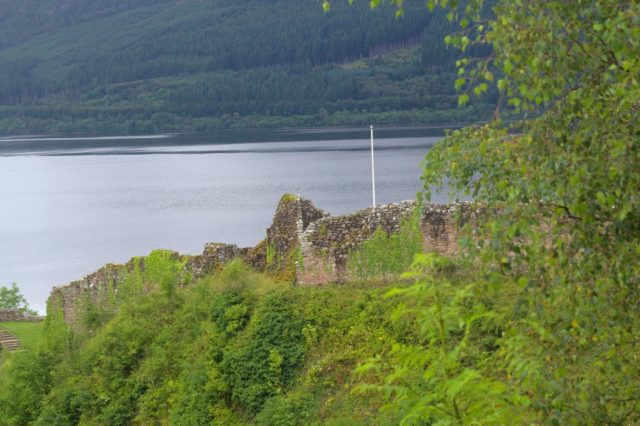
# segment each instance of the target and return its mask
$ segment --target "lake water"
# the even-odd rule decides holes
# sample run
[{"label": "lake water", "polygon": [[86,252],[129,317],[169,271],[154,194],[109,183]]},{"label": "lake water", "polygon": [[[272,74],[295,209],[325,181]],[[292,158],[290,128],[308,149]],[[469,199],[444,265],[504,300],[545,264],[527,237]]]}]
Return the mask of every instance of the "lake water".
[{"label": "lake water", "polygon": [[[235,243],[241,246],[252,246],[263,238],[279,199],[285,193],[296,193],[312,200],[315,205],[335,215],[367,207],[371,204],[369,129],[297,131],[230,131],[204,135],[164,135],[144,137],[95,138],[33,137],[0,138],[0,286],[16,281],[32,307],[43,313],[50,287],[78,279],[109,262],[121,263],[136,255],[143,255],[157,248],[166,248],[190,254],[200,253],[205,243],[213,241]],[[376,175],[378,204],[413,199],[420,188],[420,163],[429,147],[441,137],[441,129],[382,129],[376,132]]]}]

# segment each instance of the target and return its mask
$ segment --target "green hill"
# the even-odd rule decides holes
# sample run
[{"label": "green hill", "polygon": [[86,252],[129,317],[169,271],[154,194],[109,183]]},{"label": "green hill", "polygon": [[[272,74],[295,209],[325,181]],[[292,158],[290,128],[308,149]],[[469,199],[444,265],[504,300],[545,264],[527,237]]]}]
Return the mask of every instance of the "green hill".
[{"label": "green hill", "polygon": [[[114,425],[137,424],[231,425],[236,424],[284,425],[311,424],[397,424],[405,414],[402,410],[380,411],[385,401],[384,392],[368,389],[368,385],[382,385],[387,371],[356,371],[357,366],[380,357],[386,362],[394,359],[398,345],[419,344],[423,339],[414,317],[393,317],[401,303],[416,304],[411,296],[385,297],[394,284],[370,282],[320,287],[294,287],[249,270],[239,262],[232,263],[219,273],[187,286],[177,287],[180,281],[170,261],[148,264],[141,282],[148,286],[155,279],[155,290],[150,293],[136,291],[135,278],[118,291],[119,309],[109,304],[87,304],[81,327],[72,334],[55,312],[49,312],[41,346],[37,350],[14,355],[0,370],[0,417],[8,424],[109,424]],[[485,358],[494,350],[495,335],[491,331],[481,330],[484,340],[472,343],[474,357]]]},{"label": "green hill", "polygon": [[[0,30],[0,133],[85,131],[90,132],[144,132],[174,130],[202,130],[233,127],[260,127],[363,124],[373,120],[381,124],[416,124],[469,121],[485,118],[491,106],[477,105],[458,112],[453,87],[455,54],[444,47],[443,38],[452,28],[443,13],[429,14],[422,4],[409,4],[404,18],[396,19],[391,6],[364,13],[365,5],[336,4],[332,13],[324,14],[318,2],[205,0],[116,2],[101,0],[89,7],[77,0],[47,3],[6,0]],[[405,52],[388,59],[386,52]],[[364,66],[345,66],[355,62]]]}]

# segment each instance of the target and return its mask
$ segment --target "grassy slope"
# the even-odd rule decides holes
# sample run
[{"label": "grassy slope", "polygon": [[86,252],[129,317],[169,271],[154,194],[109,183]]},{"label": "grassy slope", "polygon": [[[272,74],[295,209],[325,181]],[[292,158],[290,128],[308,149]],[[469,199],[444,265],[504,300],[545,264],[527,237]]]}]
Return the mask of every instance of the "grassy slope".
[{"label": "grassy slope", "polygon": [[[78,334],[85,343],[63,356],[59,346],[45,359],[58,359],[57,364],[41,367],[56,378],[48,395],[34,396],[28,383],[20,384],[21,377],[38,376],[37,370],[17,374],[13,369],[35,369],[36,362],[12,358],[0,371],[0,414],[8,418],[15,415],[7,405],[3,413],[2,400],[16,402],[22,388],[33,400],[44,399],[44,403],[35,411],[39,417],[37,424],[66,424],[81,420],[93,424],[152,424],[158,422],[177,424],[258,424],[268,425],[313,424],[355,425],[392,424],[398,420],[378,413],[383,401],[379,394],[359,394],[353,392],[361,377],[354,373],[355,366],[374,356],[388,353],[394,343],[410,338],[404,325],[391,322],[390,314],[397,302],[383,297],[392,284],[371,282],[359,284],[304,288],[294,287],[248,271],[239,264],[233,264],[221,273],[179,290],[168,298],[162,291],[126,302],[115,317],[101,326],[94,322]],[[91,307],[92,319],[99,317],[96,307]],[[69,401],[79,401],[80,406],[69,407]],[[56,340],[51,334],[48,341]]]},{"label": "grassy slope", "polygon": [[[297,287],[251,271],[240,262],[233,262],[220,272],[193,283],[179,273],[182,269],[166,251],[152,252],[143,269],[131,273],[115,295],[106,298],[102,304],[79,305],[81,321],[71,336],[59,313],[49,312],[42,343],[37,350],[12,354],[0,369],[0,418],[11,419],[8,424],[60,425],[73,424],[205,424],[230,425],[246,424],[269,425],[396,425],[407,414],[403,405],[387,408],[390,387],[395,379],[405,383],[398,357],[404,347],[428,349],[429,325],[414,314],[429,309],[429,301],[406,293],[388,297],[390,290],[408,283],[372,281],[316,287]],[[495,350],[496,332],[479,328],[465,348],[465,363],[489,362]],[[459,285],[468,285],[470,278],[465,267],[451,275]],[[421,374],[408,371],[410,382],[423,389]],[[357,369],[376,357],[378,367]],[[401,376],[387,382],[398,366]],[[408,314],[398,314],[398,309],[409,309]]]},{"label": "grassy slope", "polygon": [[43,323],[41,322],[0,322],[0,330],[4,330],[16,336],[21,342],[24,348],[29,349],[35,348],[41,338]]}]

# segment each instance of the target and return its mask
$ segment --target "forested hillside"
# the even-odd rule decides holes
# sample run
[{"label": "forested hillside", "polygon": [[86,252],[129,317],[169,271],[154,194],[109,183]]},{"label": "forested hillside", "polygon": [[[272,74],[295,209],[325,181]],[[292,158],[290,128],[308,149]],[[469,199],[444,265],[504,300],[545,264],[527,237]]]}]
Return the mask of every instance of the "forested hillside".
[{"label": "forested hillside", "polygon": [[421,2],[408,2],[405,17],[395,19],[393,9],[383,7],[366,13],[367,4],[339,5],[325,14],[317,1],[195,0],[180,1],[148,0],[121,2],[102,0],[89,4],[76,0],[43,2],[2,0],[0,22],[0,134],[30,131],[141,132],[168,130],[204,130],[213,128],[366,124],[371,121],[382,124],[417,124],[458,121],[474,121],[486,117],[493,99],[484,99],[485,104],[458,111],[453,85],[455,52],[446,48],[442,38],[453,29],[442,12],[430,14]]}]

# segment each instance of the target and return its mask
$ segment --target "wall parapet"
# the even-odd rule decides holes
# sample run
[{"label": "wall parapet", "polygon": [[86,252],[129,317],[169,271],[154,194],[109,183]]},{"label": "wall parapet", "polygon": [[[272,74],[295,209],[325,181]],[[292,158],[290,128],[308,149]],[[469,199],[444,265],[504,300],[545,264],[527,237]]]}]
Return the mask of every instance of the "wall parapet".
[{"label": "wall parapet", "polygon": [[[97,304],[106,299],[109,290],[113,290],[117,293],[117,288],[123,284],[128,273],[133,272],[137,266],[143,272],[145,265],[145,256],[131,258],[126,264],[108,264],[103,267],[79,280],[60,286],[54,287],[50,294],[48,304],[54,309],[61,309],[65,322],[69,324],[76,324],[79,319],[80,310],[82,302]],[[177,252],[172,252],[172,256],[179,260],[184,261],[184,268],[181,274],[188,275],[193,279],[197,279],[220,269],[232,259],[246,255],[250,249],[243,249],[233,244],[215,243],[207,243],[205,247],[203,253],[199,255],[183,255]],[[251,264],[250,258],[247,263]]]},{"label": "wall parapet", "polygon": [[[280,200],[271,225],[266,231],[266,238],[253,248],[241,248],[232,244],[208,243],[200,255],[184,255],[174,252],[173,255],[184,262],[184,272],[194,280],[220,269],[233,258],[240,258],[257,270],[271,274],[281,279],[291,280],[301,285],[319,285],[328,283],[349,281],[350,275],[347,269],[349,254],[364,242],[372,238],[377,230],[382,230],[389,235],[398,232],[404,222],[410,220],[417,208],[421,208],[419,219],[424,251],[434,251],[450,257],[458,253],[458,240],[463,225],[476,223],[483,210],[476,203],[442,204],[427,204],[419,206],[415,199],[367,208],[350,214],[335,216],[315,207],[311,201],[296,195],[286,194]],[[144,268],[144,257],[137,257],[122,265],[109,264],[77,281],[53,289],[49,298],[49,304],[62,310],[66,322],[73,325],[78,321],[78,302],[82,300],[97,304],[105,297],[109,288],[115,289],[124,282],[126,275],[137,267]]]}]

